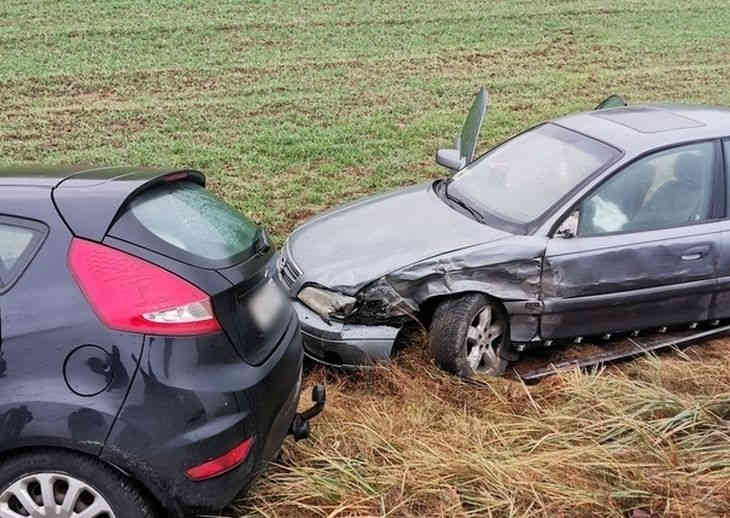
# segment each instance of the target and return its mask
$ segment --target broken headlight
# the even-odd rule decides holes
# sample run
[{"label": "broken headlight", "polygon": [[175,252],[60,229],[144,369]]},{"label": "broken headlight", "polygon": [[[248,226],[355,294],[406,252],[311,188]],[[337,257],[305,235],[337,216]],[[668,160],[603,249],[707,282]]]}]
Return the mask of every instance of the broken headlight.
[{"label": "broken headlight", "polygon": [[356,308],[357,299],[343,294],[312,286],[307,286],[300,291],[297,297],[301,302],[321,316],[326,322],[332,317],[338,317],[343,318],[351,314]]},{"label": "broken headlight", "polygon": [[381,278],[358,293],[358,298],[360,302],[355,316],[358,320],[376,322],[411,317],[417,312],[418,308],[413,302],[401,296],[386,279]]}]

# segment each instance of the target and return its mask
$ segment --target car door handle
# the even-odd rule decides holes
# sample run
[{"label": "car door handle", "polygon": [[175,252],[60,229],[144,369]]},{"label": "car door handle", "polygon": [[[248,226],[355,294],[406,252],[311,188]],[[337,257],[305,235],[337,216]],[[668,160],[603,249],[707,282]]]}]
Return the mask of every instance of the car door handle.
[{"label": "car door handle", "polygon": [[694,247],[687,250],[680,256],[683,261],[692,261],[700,259],[706,255],[710,249],[709,246],[697,246],[699,247]]},{"label": "car door handle", "polygon": [[696,260],[702,258],[703,254],[698,252],[699,253],[694,253],[682,255],[681,258],[684,261],[691,261]]}]

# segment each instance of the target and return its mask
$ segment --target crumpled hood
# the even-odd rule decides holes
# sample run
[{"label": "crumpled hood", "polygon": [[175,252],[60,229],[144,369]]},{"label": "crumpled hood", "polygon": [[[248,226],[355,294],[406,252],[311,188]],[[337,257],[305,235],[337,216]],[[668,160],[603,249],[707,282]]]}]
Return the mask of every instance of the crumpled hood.
[{"label": "crumpled hood", "polygon": [[427,258],[446,253],[450,251],[496,240],[512,234],[482,224],[455,210],[439,199],[429,183],[363,199],[322,214],[299,227],[288,239],[288,252],[302,273],[301,282],[318,284],[352,295],[366,284],[395,270]]}]

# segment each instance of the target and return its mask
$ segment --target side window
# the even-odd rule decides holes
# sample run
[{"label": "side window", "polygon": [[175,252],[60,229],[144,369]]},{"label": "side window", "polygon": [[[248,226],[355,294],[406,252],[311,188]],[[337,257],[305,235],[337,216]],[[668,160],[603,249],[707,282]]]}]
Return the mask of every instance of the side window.
[{"label": "side window", "polygon": [[713,142],[704,142],[698,144],[686,145],[655,153],[628,166],[597,188],[595,192],[583,201],[579,208],[577,235],[597,235],[616,232],[641,231],[680,226],[703,221],[709,219],[711,214],[715,159],[715,146]]},{"label": "side window", "polygon": [[0,293],[12,284],[29,262],[43,237],[43,232],[33,222],[26,226],[21,223],[8,223],[9,218],[2,217],[0,221]]}]

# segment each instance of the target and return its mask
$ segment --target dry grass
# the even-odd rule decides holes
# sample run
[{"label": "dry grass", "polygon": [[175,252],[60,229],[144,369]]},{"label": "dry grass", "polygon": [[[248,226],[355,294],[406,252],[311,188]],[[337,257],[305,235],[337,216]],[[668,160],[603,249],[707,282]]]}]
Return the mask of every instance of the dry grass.
[{"label": "dry grass", "polygon": [[730,517],[730,341],[718,341],[680,353],[647,358],[597,372],[577,372],[550,378],[533,387],[502,379],[490,381],[488,388],[469,385],[438,371],[421,348],[410,349],[391,366],[354,374],[339,374],[314,367],[307,380],[327,383],[329,399],[326,413],[315,423],[313,440],[286,445],[282,463],[269,469],[248,500],[240,502],[238,514],[277,517],[349,517],[353,516],[424,517],[508,516],[531,517],[629,516],[642,517]]}]

